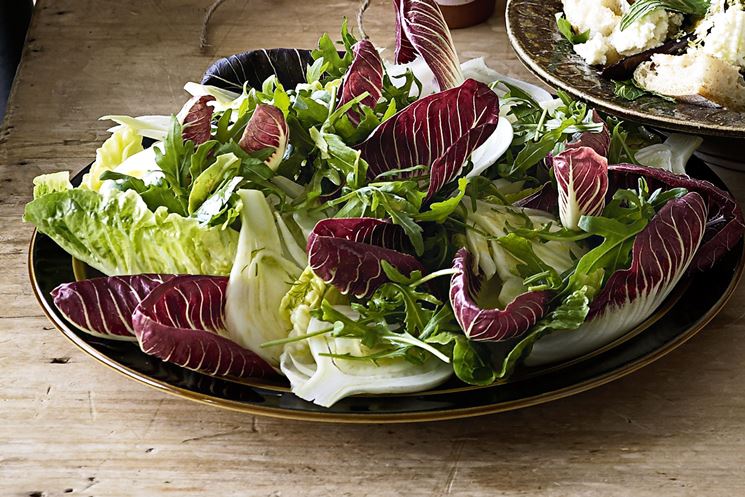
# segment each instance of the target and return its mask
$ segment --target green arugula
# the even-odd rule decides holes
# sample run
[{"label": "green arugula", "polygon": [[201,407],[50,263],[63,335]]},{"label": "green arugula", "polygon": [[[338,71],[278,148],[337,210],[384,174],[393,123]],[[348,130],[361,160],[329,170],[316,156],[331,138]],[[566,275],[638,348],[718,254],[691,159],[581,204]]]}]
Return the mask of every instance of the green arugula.
[{"label": "green arugula", "polygon": [[[327,32],[320,39],[317,48],[312,51],[312,56],[315,61],[323,60],[322,65],[326,67],[323,72],[327,79],[335,79],[343,77],[346,73],[354,58],[352,50],[352,46],[357,42],[356,38],[348,31],[348,21],[344,17],[341,30],[341,44],[344,49],[344,55],[340,56],[337,46]],[[324,80],[320,77],[315,80]],[[321,72],[317,68],[315,72]]]},{"label": "green arugula", "polygon": [[630,80],[620,81],[613,81],[614,85],[614,94],[619,97],[629,101],[634,101],[646,95],[650,95],[651,93],[639,87],[631,78]]},{"label": "green arugula", "polygon": [[557,14],[557,25],[560,32],[572,45],[586,43],[590,37],[590,29],[578,34],[575,32],[570,22],[563,15],[559,16]]}]

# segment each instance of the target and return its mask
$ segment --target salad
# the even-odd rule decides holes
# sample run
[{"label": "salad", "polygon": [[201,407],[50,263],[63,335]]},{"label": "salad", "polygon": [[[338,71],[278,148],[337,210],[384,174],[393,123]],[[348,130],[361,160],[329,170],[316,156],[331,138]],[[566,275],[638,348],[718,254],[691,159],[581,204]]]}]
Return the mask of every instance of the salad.
[{"label": "salad", "polygon": [[589,64],[603,66],[603,76],[614,81],[616,95],[627,100],[635,100],[646,94],[656,94],[665,98],[685,101],[706,106],[724,107],[737,111],[745,111],[745,2],[739,0],[562,0],[563,11],[556,14],[559,31],[572,43],[574,51]]},{"label": "salad", "polygon": [[560,92],[557,99],[540,88],[496,74],[479,59],[460,63],[441,12],[433,0],[396,1],[396,51],[389,63],[368,39],[358,40],[343,22],[339,44],[324,33],[315,50],[273,49],[241,53],[214,63],[201,82],[184,86],[192,97],[175,116],[104,116],[116,123],[79,185],[72,186],[68,171],[36,177],[33,197],[23,217],[70,254],[105,276],[60,285],[51,296],[68,321],[99,338],[133,341],[147,354],[205,374],[233,377],[286,377],[295,395],[325,407],[354,394],[424,391],[453,378],[471,385],[487,385],[510,376],[521,364],[542,365],[572,359],[614,340],[647,319],[687,273],[707,270],[740,240],[745,226],[736,200],[716,186],[687,176],[685,166],[700,140],[678,134],[662,139],[644,128],[604,116]]}]

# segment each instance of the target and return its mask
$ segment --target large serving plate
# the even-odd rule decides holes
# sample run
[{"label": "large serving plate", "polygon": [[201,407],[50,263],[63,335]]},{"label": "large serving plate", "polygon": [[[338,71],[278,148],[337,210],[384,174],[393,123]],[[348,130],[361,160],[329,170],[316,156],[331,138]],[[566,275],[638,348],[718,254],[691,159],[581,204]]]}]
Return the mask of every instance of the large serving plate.
[{"label": "large serving plate", "polygon": [[[631,102],[614,95],[614,83],[601,77],[597,68],[589,66],[573,50],[572,46],[557,30],[555,14],[562,11],[562,0],[508,0],[506,11],[506,22],[509,39],[518,57],[535,75],[554,88],[560,88],[576,98],[589,102],[594,107],[620,117],[664,129],[703,135],[745,139],[745,113],[684,103],[671,102],[655,96],[645,96]],[[721,146],[716,146],[721,150],[707,150],[711,158],[722,154]],[[740,151],[745,140],[739,140]],[[729,167],[743,168],[742,164],[734,166]],[[729,154],[724,153],[731,162]]]},{"label": "large serving plate", "polygon": [[[236,380],[214,377],[188,370],[144,354],[135,343],[100,339],[87,334],[68,321],[54,306],[50,292],[60,284],[95,275],[93,270],[73,259],[45,235],[35,232],[31,240],[28,265],[33,290],[46,315],[62,333],[89,355],[118,372],[159,390],[196,401],[243,412],[284,418],[351,423],[413,422],[474,416],[520,408],[575,394],[628,374],[668,353],[702,329],[720,310],[732,293],[742,273],[745,260],[742,241],[710,271],[695,274],[680,285],[653,316],[633,331],[606,347],[569,362],[541,368],[519,368],[510,380],[485,387],[466,386],[454,380],[438,389],[422,393],[381,396],[360,396],[344,399],[329,409],[304,401],[293,395],[283,380],[247,379]],[[722,186],[721,182],[701,161],[694,159],[689,165],[689,172],[696,177],[709,180]],[[84,168],[72,181],[76,185],[88,168]]]}]

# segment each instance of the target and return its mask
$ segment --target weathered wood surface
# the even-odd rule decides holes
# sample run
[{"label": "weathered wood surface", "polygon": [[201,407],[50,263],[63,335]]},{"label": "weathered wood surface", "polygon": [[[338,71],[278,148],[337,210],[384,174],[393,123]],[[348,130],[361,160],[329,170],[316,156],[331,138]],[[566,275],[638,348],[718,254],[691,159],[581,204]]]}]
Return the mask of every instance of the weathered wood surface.
[{"label": "weathered wood surface", "polygon": [[[581,395],[521,411],[462,421],[394,426],[334,426],[258,418],[199,405],[158,393],[108,370],[79,351],[48,323],[32,296],[27,279],[26,251],[31,229],[20,222],[23,204],[29,200],[31,177],[44,172],[78,168],[89,162],[108,125],[95,119],[107,113],[169,113],[181,106],[183,82],[196,79],[213,58],[246,49],[269,46],[312,46],[322,31],[337,32],[341,15],[354,16],[356,1],[227,0],[214,17],[208,54],[198,50],[199,28],[207,1],[162,0],[115,2],[84,0],[44,0],[38,5],[0,141],[0,347],[0,496],[284,496],[503,496],[732,496],[745,494],[745,309],[745,290],[742,286],[720,316],[684,347],[633,375]],[[463,57],[485,55],[495,69],[516,76],[529,77],[508,46],[500,13],[487,24],[453,34]],[[380,0],[373,5],[365,27],[376,43],[392,46],[392,18],[388,0]],[[745,199],[745,179],[738,173],[724,172],[740,199]]]}]

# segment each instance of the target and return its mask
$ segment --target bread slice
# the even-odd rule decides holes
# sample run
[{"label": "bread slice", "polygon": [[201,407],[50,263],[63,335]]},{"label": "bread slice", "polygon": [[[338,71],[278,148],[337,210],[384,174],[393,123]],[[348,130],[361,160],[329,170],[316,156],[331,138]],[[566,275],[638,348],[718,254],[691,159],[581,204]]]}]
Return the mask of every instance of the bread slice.
[{"label": "bread slice", "polygon": [[690,52],[680,55],[655,54],[650,60],[639,65],[634,73],[634,79],[637,85],[649,91],[673,97],[679,100],[706,106],[723,107],[737,111],[745,111],[745,81],[741,75],[738,68],[724,61],[701,52]]}]

